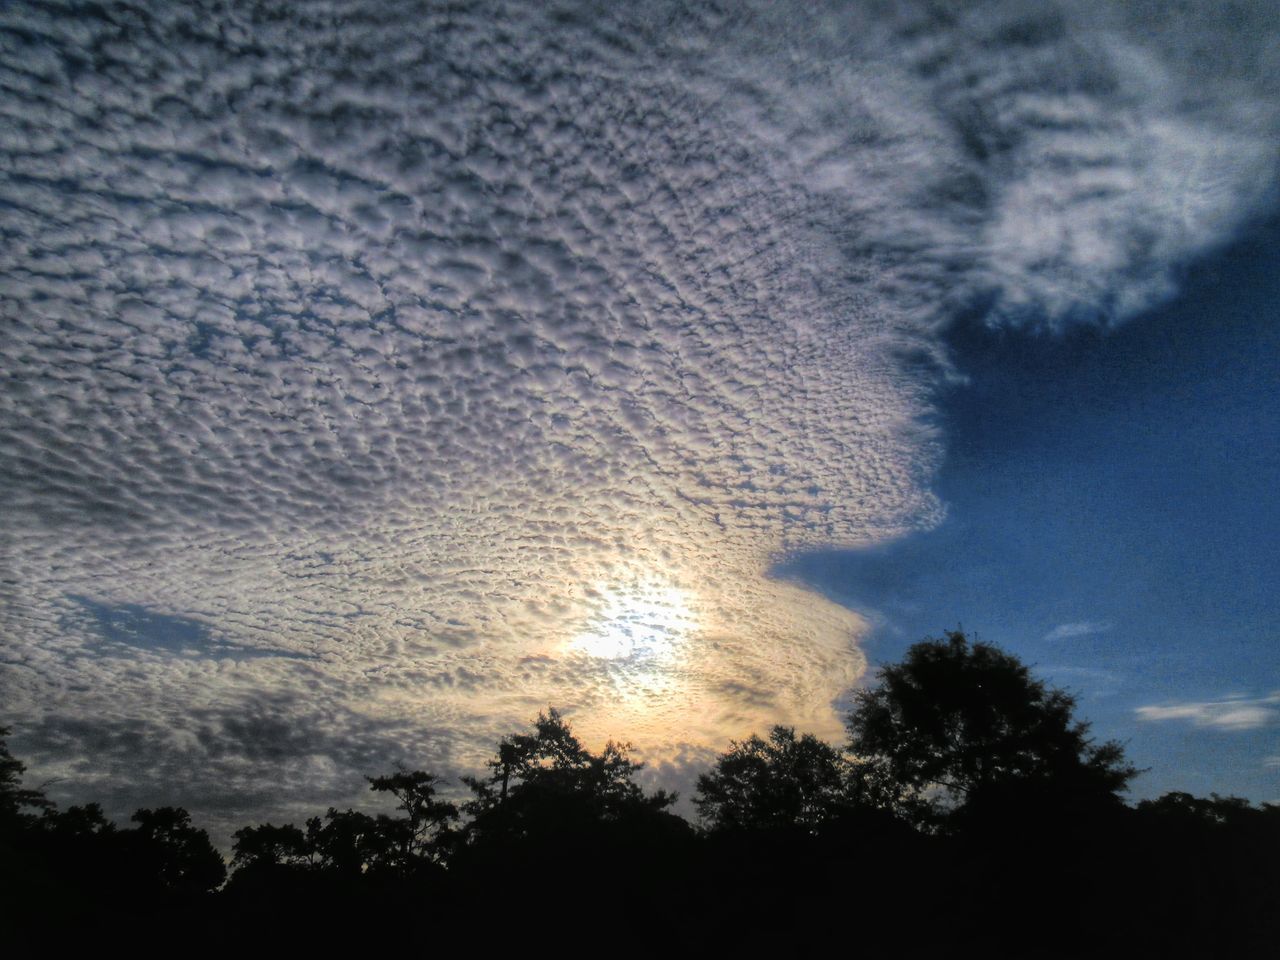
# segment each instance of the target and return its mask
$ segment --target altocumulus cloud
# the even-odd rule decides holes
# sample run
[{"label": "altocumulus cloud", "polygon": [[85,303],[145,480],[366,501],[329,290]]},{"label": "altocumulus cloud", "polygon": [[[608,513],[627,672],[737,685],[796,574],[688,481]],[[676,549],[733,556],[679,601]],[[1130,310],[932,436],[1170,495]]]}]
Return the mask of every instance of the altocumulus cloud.
[{"label": "altocumulus cloud", "polygon": [[937,331],[961,313],[1007,324],[1115,323],[1169,295],[1180,265],[1228,237],[1267,204],[1274,179],[1275,51],[1265,44],[1265,9],[1092,3],[951,5],[592,3],[8,4],[3,8],[0,296],[4,317],[0,444],[6,506],[1,587],[5,699],[39,768],[132,800],[178,796],[198,811],[234,818],[359,789],[358,775],[397,759],[444,768],[473,765],[496,738],[550,702],[569,708],[586,735],[631,735],[669,775],[728,738],[779,720],[835,735],[832,701],[862,673],[857,615],[762,573],[776,556],[813,545],[874,543],[936,522],[942,510],[927,486],[943,440],[930,428],[930,394],[947,370]]}]

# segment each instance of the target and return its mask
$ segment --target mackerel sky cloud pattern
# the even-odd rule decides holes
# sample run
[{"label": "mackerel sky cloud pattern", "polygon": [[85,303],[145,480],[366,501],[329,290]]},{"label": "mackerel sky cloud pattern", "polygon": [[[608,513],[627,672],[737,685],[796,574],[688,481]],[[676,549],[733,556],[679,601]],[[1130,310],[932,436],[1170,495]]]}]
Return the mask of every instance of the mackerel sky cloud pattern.
[{"label": "mackerel sky cloud pattern", "polygon": [[[399,759],[444,770],[474,764],[497,738],[549,703],[568,709],[587,737],[628,736],[670,766],[774,721],[838,736],[834,702],[863,672],[857,614],[764,574],[773,559],[802,548],[876,543],[938,522],[943,510],[928,488],[945,440],[931,425],[930,393],[949,374],[938,331],[961,315],[1035,327],[1117,322],[1171,294],[1179,266],[1225,240],[1268,203],[1274,163],[1274,55],[1250,25],[1265,12],[1155,18],[1139,6],[987,4],[964,16],[926,5],[380,3],[8,5],[0,13],[2,387],[0,465],[5,497],[0,608],[5,703],[28,723],[25,756],[122,806],[163,795],[230,818],[358,791],[361,775]],[[277,786],[269,797],[246,791],[267,772]]]}]

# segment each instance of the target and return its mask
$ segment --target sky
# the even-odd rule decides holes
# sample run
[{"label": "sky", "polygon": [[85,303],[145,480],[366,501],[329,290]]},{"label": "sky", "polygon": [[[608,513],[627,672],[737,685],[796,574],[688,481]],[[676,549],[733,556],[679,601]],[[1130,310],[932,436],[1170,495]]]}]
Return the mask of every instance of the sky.
[{"label": "sky", "polygon": [[953,357],[969,376],[938,403],[949,451],[932,485],[949,509],[945,520],[930,530],[863,550],[813,550],[780,563],[774,573],[803,582],[868,617],[874,626],[861,645],[872,664],[898,661],[913,641],[960,627],[1015,654],[1051,683],[1074,693],[1095,738],[1121,740],[1131,761],[1147,771],[1130,787],[1133,797],[1154,797],[1170,790],[1229,793],[1269,802],[1280,797],[1280,539],[1280,308],[1280,224],[1277,219],[1203,261],[1181,279],[1182,295],[1108,334],[1090,328],[1054,338],[969,328],[951,338]]},{"label": "sky", "polygon": [[13,749],[61,801],[102,800],[109,813],[179,803],[215,830],[358,802],[368,775],[400,763],[448,775],[477,770],[499,739],[555,705],[589,744],[631,739],[652,782],[683,788],[733,739],[780,722],[839,741],[851,693],[916,639],[962,624],[1076,693],[1097,734],[1126,741],[1148,794],[1176,788],[1280,800],[1280,661],[1276,652],[1277,294],[1276,145],[1280,128],[1275,3],[828,3],[17,3],[0,8],[0,480],[0,704]]}]

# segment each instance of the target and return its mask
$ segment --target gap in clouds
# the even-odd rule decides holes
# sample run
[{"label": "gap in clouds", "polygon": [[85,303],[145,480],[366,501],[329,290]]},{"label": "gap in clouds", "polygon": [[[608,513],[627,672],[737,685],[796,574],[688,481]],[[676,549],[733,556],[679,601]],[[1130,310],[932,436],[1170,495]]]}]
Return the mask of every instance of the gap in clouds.
[{"label": "gap in clouds", "polygon": [[[262,657],[280,657],[296,659],[309,659],[304,655],[282,650],[245,648],[214,638],[208,625],[198,620],[156,613],[136,604],[111,605],[97,602],[85,597],[69,595],[68,599],[76,604],[91,618],[92,626],[105,642],[117,650],[130,647],[146,651],[161,651],[180,656],[238,659],[250,659]],[[70,616],[63,624],[64,630],[75,631],[76,625]]]}]

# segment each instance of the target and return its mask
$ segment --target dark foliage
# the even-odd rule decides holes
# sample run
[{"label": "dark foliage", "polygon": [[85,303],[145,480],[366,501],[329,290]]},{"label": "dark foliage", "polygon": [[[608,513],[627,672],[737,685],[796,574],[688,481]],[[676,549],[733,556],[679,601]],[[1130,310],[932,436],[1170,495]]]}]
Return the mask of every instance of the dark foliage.
[{"label": "dark foliage", "polygon": [[404,811],[404,817],[384,825],[392,835],[391,854],[388,859],[388,867],[401,873],[413,874],[445,861],[456,839],[451,826],[459,819],[459,809],[454,803],[436,799],[436,789],[442,779],[426,772],[400,769],[394,774],[368,779],[372,792],[391,793],[399,802],[397,809]]},{"label": "dark foliage", "polygon": [[1079,806],[1117,805],[1118,795],[1139,771],[1125,761],[1120,743],[1095,744],[1088,736],[1088,724],[1074,719],[1075,699],[1067,692],[1046,687],[1018,659],[991,645],[970,641],[961,631],[948,631],[944,639],[924,641],[911,646],[903,662],[880,668],[877,686],[860,692],[848,722],[852,753],[882,765],[902,804],[923,820],[938,823],[948,815],[1002,812],[1035,801]]},{"label": "dark foliage", "polygon": [[117,835],[121,841],[133,883],[157,896],[185,898],[211,892],[221,886],[226,877],[225,864],[204,830],[194,827],[186,810],[173,807],[153,809],[139,809],[131,818],[137,825],[136,829],[120,831]]},{"label": "dark foliage", "polygon": [[13,759],[0,739],[0,755],[5,761],[0,793],[0,901],[10,916],[30,922],[57,916],[62,922],[190,910],[207,901],[226,878],[225,864],[204,831],[193,826],[185,809],[171,807],[137,810],[132,819],[135,827],[120,829],[106,819],[99,805],[73,806],[62,812],[39,791],[21,787],[22,765]]},{"label": "dark foliage", "polygon": [[607,743],[599,754],[585,749],[562,716],[553,709],[538,716],[531,731],[503,738],[484,778],[464,778],[474,797],[465,807],[470,819],[454,865],[461,882],[486,888],[495,874],[516,885],[533,884],[552,876],[573,880],[585,875],[617,873],[615,893],[631,888],[671,865],[653,857],[655,851],[672,851],[693,838],[688,824],[666,811],[677,797],[663,790],[647,795],[633,779],[643,765],[629,759],[630,744]]},{"label": "dark foliage", "polygon": [[468,839],[473,841],[490,833],[521,837],[538,831],[552,820],[616,821],[669,807],[677,797],[663,790],[647,796],[632,778],[643,766],[629,759],[630,744],[609,742],[599,754],[591,754],[573,734],[569,725],[555,709],[538,715],[531,733],[513,735],[502,740],[496,756],[487,763],[491,771],[489,778],[463,778],[475,797],[465,808],[472,818]]},{"label": "dark foliage", "polygon": [[876,805],[857,788],[865,770],[833,747],[807,733],[797,738],[793,728],[775,725],[766,740],[754,735],[744,741],[736,742],[718,760],[713,770],[698,777],[694,803],[705,826],[717,831],[793,828],[814,834],[825,824],[865,806]]},{"label": "dark foliage", "polygon": [[32,816],[28,811],[46,809],[52,806],[41,791],[21,787],[25,766],[9,752],[6,739],[11,732],[9,728],[0,726],[0,830],[12,830]]}]

